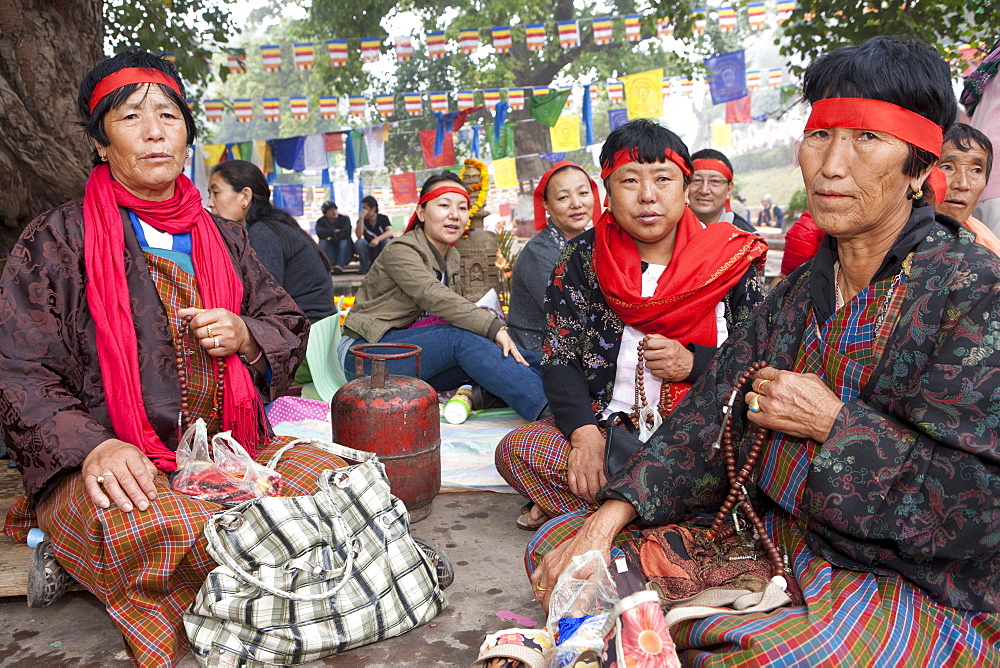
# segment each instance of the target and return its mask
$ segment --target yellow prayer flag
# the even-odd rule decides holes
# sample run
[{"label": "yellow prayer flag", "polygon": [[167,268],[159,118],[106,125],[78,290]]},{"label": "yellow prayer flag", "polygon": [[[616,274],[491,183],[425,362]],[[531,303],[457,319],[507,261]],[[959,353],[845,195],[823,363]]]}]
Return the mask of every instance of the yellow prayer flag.
[{"label": "yellow prayer flag", "polygon": [[516,189],[519,185],[515,163],[515,158],[505,158],[492,161],[492,169],[495,186],[499,189]]},{"label": "yellow prayer flag", "polygon": [[201,146],[204,156],[203,160],[206,167],[212,167],[220,163],[226,150],[226,144],[206,144]]},{"label": "yellow prayer flag", "polygon": [[712,143],[714,148],[719,149],[729,148],[733,145],[732,134],[732,126],[721,121],[721,123],[714,123],[711,125],[712,135]]},{"label": "yellow prayer flag", "polygon": [[260,168],[265,175],[272,173],[274,170],[273,160],[270,146],[266,140],[254,140],[254,159],[251,161]]},{"label": "yellow prayer flag", "polygon": [[663,102],[663,69],[662,68],[621,77],[624,87],[628,118],[632,120],[638,118],[659,118],[662,114]]},{"label": "yellow prayer flag", "polygon": [[555,126],[550,128],[551,146],[551,152],[565,152],[577,150],[581,148],[580,134],[580,121],[579,116],[574,114],[560,117]]}]

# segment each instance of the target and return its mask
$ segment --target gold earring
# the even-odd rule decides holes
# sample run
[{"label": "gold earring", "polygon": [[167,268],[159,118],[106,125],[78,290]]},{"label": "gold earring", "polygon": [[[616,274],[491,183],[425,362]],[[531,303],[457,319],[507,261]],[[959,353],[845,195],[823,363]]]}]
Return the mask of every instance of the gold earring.
[{"label": "gold earring", "polygon": [[923,197],[923,193],[922,188],[917,188],[913,193],[911,196],[912,201],[913,200],[918,200],[922,198]]},{"label": "gold earring", "polygon": [[189,147],[186,151],[186,157],[191,157],[191,150]]},{"label": "gold earring", "polygon": [[100,156],[100,161],[103,163],[107,163],[108,161],[108,160],[107,156],[103,155]]}]

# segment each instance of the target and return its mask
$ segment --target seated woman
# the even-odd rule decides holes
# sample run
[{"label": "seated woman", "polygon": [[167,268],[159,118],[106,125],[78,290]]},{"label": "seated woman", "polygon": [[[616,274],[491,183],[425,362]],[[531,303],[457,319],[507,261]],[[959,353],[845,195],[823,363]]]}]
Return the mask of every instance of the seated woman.
[{"label": "seated woman", "polygon": [[[1000,450],[995,435],[1000,418],[1000,347],[991,342],[1000,328],[1000,260],[954,220],[934,213],[921,187],[940,153],[943,133],[957,113],[949,68],[932,46],[878,36],[856,47],[844,47],[819,58],[804,72],[803,93],[812,106],[799,156],[810,212],[826,236],[816,257],[771,291],[752,319],[734,331],[707,371],[647,444],[599,493],[600,509],[587,518],[581,512],[554,520],[534,536],[528,555],[534,589],[543,605],[559,575],[574,555],[643,541],[637,528],[660,527],[718,511],[737,471],[757,452],[748,487],[761,520],[759,535],[800,602],[765,613],[717,614],[680,622],[670,630],[683,662],[698,665],[1000,665],[1000,549]],[[730,395],[736,402],[728,430],[719,430]],[[712,447],[718,437],[736,449]],[[752,546],[754,529],[739,532]]]},{"label": "seated woman", "polygon": [[547,290],[548,332],[543,352],[543,383],[553,417],[510,432],[496,449],[496,468],[512,487],[535,503],[517,519],[520,527],[533,530],[551,516],[591,507],[605,479],[604,421],[613,411],[642,412],[652,428],[671,409],[710,362],[717,348],[764,297],[761,283],[766,244],[759,236],[725,223],[702,224],[684,202],[692,167],[686,146],[676,134],[650,121],[637,119],[618,128],[608,136],[601,153],[602,175],[610,204],[593,228],[567,244]]},{"label": "seated woman", "polygon": [[290,214],[272,205],[268,184],[262,172],[252,163],[240,160],[232,160],[216,165],[212,170],[208,188],[210,212],[246,226],[251,245],[262,264],[293,299],[309,320],[314,323],[333,314],[335,310],[332,282],[329,277],[331,267],[325,255],[313,239]]},{"label": "seated woman", "polygon": [[540,353],[546,332],[546,320],[543,305],[546,287],[562,250],[568,241],[581,234],[600,213],[600,206],[597,185],[582,168],[569,161],[559,161],[541,176],[534,193],[534,215],[536,234],[529,240],[518,254],[510,282],[510,297],[507,322],[511,336],[520,348]]},{"label": "seated woman", "polygon": [[[74,578],[106,605],[136,663],[145,666],[173,665],[188,649],[181,616],[216,563],[207,552],[202,526],[221,506],[173,492],[166,474],[174,470],[180,429],[203,417],[212,432],[231,428],[239,442],[265,462],[280,444],[271,437],[262,404],[282,394],[305,350],[309,321],[255,257],[242,226],[205,212],[197,188],[182,174],[187,147],[195,138],[195,124],[173,64],[140,50],[130,50],[97,64],[81,82],[78,103],[95,161],[82,200],[71,201],[34,219],[20,236],[0,281],[0,428],[23,478],[26,494],[7,515],[4,533],[23,543],[30,527],[39,526],[49,538],[36,547],[29,575],[29,605],[48,606]],[[280,465],[285,494],[313,493],[317,471],[344,465],[315,447],[303,447]]]},{"label": "seated woman", "polygon": [[[451,246],[461,237],[468,220],[469,196],[458,177],[444,172],[430,177],[423,185],[418,205],[405,233],[384,249],[366,276],[346,321],[339,351],[349,380],[354,378],[354,363],[346,357],[350,346],[368,342],[416,344],[422,348],[420,377],[439,390],[452,390],[472,381],[501,398],[523,418],[534,421],[547,408],[538,367],[539,355],[517,349],[502,322],[489,311],[479,307],[461,295],[459,252]],[[388,363],[389,373],[412,373],[412,363],[406,360]]]}]

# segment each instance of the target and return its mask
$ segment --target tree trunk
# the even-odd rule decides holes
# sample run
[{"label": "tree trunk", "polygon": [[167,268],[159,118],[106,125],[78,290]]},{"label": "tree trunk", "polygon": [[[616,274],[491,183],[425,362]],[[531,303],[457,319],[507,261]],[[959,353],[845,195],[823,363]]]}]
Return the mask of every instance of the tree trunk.
[{"label": "tree trunk", "polygon": [[34,217],[52,207],[82,195],[90,164],[90,150],[79,125],[76,104],[79,84],[83,77],[102,57],[103,21],[102,0],[0,0],[0,258],[6,258],[24,226]]}]

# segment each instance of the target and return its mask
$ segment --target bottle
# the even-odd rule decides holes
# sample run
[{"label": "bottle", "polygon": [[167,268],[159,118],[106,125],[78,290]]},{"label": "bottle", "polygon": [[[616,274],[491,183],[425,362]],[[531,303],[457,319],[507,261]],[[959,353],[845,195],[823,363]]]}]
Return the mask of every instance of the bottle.
[{"label": "bottle", "polygon": [[472,389],[471,385],[462,385],[456,392],[454,396],[447,401],[444,407],[444,416],[446,421],[451,424],[462,424],[467,420],[472,410]]}]

